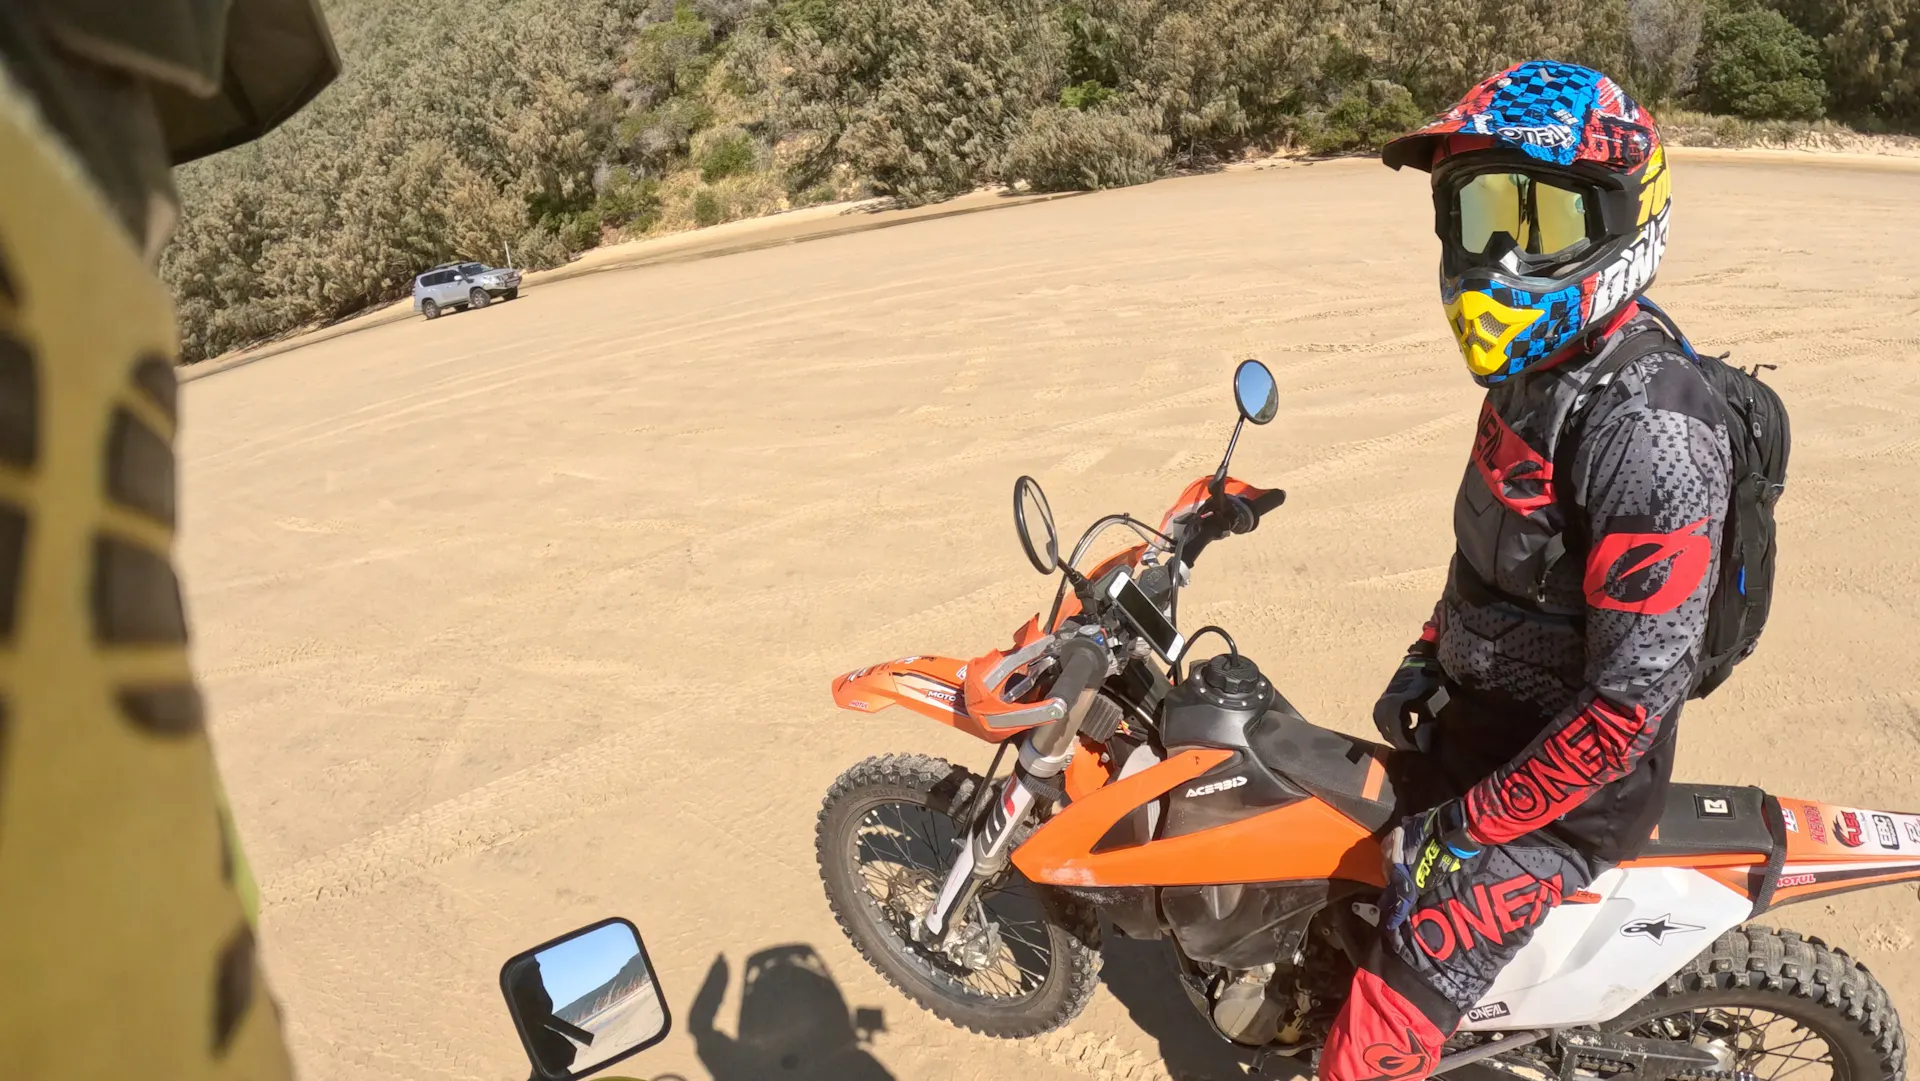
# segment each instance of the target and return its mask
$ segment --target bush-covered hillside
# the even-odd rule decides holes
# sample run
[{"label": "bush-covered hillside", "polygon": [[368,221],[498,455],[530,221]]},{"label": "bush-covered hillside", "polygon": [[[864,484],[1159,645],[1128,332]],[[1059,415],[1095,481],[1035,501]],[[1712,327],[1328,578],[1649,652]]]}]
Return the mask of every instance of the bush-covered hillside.
[{"label": "bush-covered hillside", "polygon": [[1323,152],[1371,146],[1414,124],[1494,68],[1536,55],[1581,61],[1614,73],[1646,100],[1757,120],[1831,117],[1875,129],[1920,128],[1920,0],[1125,0],[446,0],[426,5],[325,1],[348,70],[306,111],[262,142],[177,171],[187,216],[161,268],[178,299],[189,361],[404,295],[418,270],[458,257],[547,267],[609,238],[705,224],[863,193],[924,203],[997,181],[1055,190],[1123,185],[1285,144]]}]

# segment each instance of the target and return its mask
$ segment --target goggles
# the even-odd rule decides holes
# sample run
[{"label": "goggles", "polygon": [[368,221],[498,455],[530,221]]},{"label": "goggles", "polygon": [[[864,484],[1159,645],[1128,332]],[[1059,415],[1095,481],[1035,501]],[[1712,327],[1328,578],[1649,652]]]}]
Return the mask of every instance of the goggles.
[{"label": "goggles", "polygon": [[1517,275],[1547,276],[1586,257],[1603,241],[1626,231],[1614,227],[1622,209],[1615,206],[1624,194],[1567,172],[1527,167],[1512,162],[1485,162],[1441,171],[1435,182],[1438,233],[1458,266],[1497,266]]}]

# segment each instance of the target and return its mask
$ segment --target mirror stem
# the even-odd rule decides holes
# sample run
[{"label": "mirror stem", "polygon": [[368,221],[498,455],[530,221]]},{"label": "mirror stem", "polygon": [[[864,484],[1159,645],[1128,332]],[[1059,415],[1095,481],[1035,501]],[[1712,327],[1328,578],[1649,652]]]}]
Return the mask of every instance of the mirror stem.
[{"label": "mirror stem", "polygon": [[1237,422],[1229,441],[1229,445],[1217,470],[1210,487],[1210,493],[1216,496],[1220,495],[1224,489],[1224,482],[1232,456],[1237,446],[1237,442],[1246,421],[1243,415]]}]

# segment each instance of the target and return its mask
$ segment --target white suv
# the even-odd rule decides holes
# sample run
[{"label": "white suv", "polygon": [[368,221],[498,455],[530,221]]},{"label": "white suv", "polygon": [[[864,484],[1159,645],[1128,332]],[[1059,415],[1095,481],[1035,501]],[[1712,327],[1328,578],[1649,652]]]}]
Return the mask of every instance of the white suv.
[{"label": "white suv", "polygon": [[413,284],[413,308],[428,319],[435,319],[448,308],[483,308],[495,298],[511,300],[517,297],[522,274],[517,270],[491,268],[476,262],[441,265],[417,277]]}]

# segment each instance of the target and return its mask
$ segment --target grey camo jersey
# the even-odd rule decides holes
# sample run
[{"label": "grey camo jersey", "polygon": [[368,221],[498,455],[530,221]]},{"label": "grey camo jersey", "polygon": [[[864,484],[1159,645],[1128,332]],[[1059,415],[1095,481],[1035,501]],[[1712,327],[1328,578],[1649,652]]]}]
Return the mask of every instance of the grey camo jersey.
[{"label": "grey camo jersey", "polygon": [[[1455,508],[1456,553],[1445,591],[1417,650],[1439,657],[1456,700],[1440,717],[1438,755],[1449,787],[1465,794],[1471,830],[1483,842],[1500,843],[1546,827],[1588,854],[1612,861],[1638,853],[1659,817],[1671,768],[1675,723],[1700,661],[1730,483],[1728,436],[1712,389],[1670,341],[1665,349],[1630,362],[1602,386],[1592,387],[1599,358],[1511,379],[1489,390]],[[1634,333],[1660,333],[1641,315],[1613,335],[1609,350]],[[1576,427],[1561,434],[1581,394],[1588,395]]]}]

